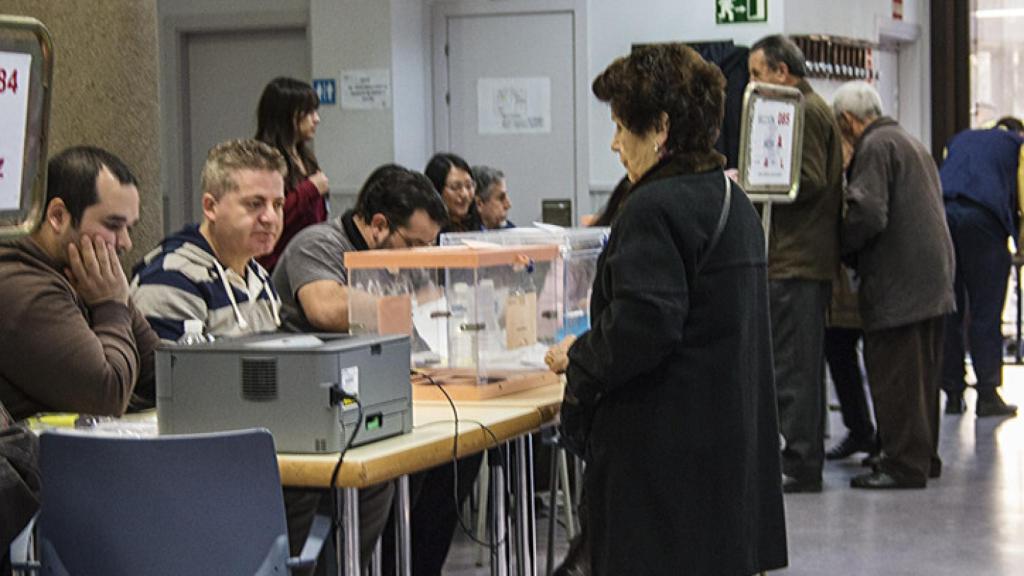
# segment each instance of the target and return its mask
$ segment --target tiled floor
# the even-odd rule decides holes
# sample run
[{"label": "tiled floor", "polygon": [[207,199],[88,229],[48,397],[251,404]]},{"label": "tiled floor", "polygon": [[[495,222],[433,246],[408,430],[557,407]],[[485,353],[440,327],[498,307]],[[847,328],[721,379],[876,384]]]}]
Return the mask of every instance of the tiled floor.
[{"label": "tiled floor", "polygon": [[[973,414],[974,393],[968,393],[968,413],[962,416],[943,416],[940,449],[944,464],[942,478],[930,482],[927,490],[874,492],[849,489],[849,478],[863,470],[855,459],[825,465],[825,491],[821,494],[799,494],[785,497],[791,567],[778,573],[797,576],[883,575],[887,576],[1000,575],[1024,575],[1024,416],[1010,419],[976,418]],[[488,566],[476,566],[477,546],[460,537],[453,547],[445,574],[462,576],[490,574]],[[1024,367],[1006,366],[1003,394],[1007,401],[1024,406]],[[539,518],[540,575],[544,575],[545,522]],[[832,412],[830,427],[839,437],[843,430],[838,413]],[[565,536],[559,532],[557,558],[565,554]]]}]

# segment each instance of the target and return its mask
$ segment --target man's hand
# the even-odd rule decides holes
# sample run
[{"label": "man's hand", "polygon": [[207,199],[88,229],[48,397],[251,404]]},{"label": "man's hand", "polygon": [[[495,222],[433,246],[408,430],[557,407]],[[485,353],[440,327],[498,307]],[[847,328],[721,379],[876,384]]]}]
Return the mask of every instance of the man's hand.
[{"label": "man's hand", "polygon": [[576,340],[575,335],[568,335],[560,342],[550,348],[545,355],[544,359],[550,370],[557,374],[563,374],[567,369],[569,361],[567,354],[569,349]]},{"label": "man's hand", "polygon": [[127,280],[122,269],[114,246],[106,243],[98,236],[94,240],[86,236],[82,236],[78,245],[70,243],[67,249],[69,268],[65,269],[66,275],[87,306],[91,307],[107,301],[116,301],[127,305],[129,292]]}]

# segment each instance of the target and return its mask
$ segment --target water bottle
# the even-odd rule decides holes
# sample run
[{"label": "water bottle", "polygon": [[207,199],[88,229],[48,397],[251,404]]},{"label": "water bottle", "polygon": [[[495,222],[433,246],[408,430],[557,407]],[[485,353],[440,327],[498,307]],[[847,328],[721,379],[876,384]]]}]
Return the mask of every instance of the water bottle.
[{"label": "water bottle", "polygon": [[196,319],[188,319],[184,321],[184,332],[177,342],[178,344],[187,346],[204,343],[211,341],[204,333],[204,325],[203,321]]}]

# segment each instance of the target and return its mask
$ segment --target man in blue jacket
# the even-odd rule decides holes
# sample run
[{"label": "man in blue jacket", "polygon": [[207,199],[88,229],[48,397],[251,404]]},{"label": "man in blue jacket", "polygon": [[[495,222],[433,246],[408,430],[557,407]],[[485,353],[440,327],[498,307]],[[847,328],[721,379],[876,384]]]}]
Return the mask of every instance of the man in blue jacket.
[{"label": "man in blue jacket", "polygon": [[1024,126],[1017,118],[1005,117],[992,129],[964,131],[953,137],[948,146],[948,154],[940,172],[947,220],[956,253],[955,291],[957,310],[949,316],[946,330],[942,387],[947,394],[946,414],[961,414],[964,410],[965,369],[964,364],[965,348],[969,349],[977,381],[976,416],[1015,416],[1018,407],[1005,403],[997,392],[1002,380],[1002,348],[1001,313],[1004,305],[1011,261],[1006,239],[1012,236],[1020,250],[1021,180],[1024,176],[1021,163]]}]

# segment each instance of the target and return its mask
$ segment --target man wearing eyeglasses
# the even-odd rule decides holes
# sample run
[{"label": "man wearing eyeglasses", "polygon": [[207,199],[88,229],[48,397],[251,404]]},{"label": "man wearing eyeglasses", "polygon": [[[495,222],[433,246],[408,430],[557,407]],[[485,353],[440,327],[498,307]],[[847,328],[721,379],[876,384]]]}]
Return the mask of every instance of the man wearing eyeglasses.
[{"label": "man wearing eyeglasses", "polygon": [[347,271],[344,265],[344,253],[349,251],[430,246],[435,243],[439,231],[448,221],[447,210],[429,180],[422,174],[391,164],[376,169],[363,185],[353,209],[327,222],[309,227],[294,237],[283,253],[274,272],[272,279],[282,298],[282,323],[288,330],[300,332],[345,332],[349,329],[348,316]]},{"label": "man wearing eyeglasses", "polygon": [[[290,241],[277,263],[272,279],[282,299],[282,327],[293,332],[347,332],[349,328],[348,309],[347,272],[344,263],[344,253],[352,251],[420,247],[434,244],[441,228],[448,220],[447,210],[429,180],[423,175],[393,164],[378,167],[368,178],[359,194],[354,208],[331,220],[305,228]],[[391,482],[360,489],[359,502],[360,526],[360,550],[364,568],[386,524],[394,491]],[[289,511],[289,538],[292,543],[304,543],[316,509],[327,504],[322,492],[311,490],[285,490],[285,498]],[[318,563],[318,574],[322,571],[323,563]]]}]

